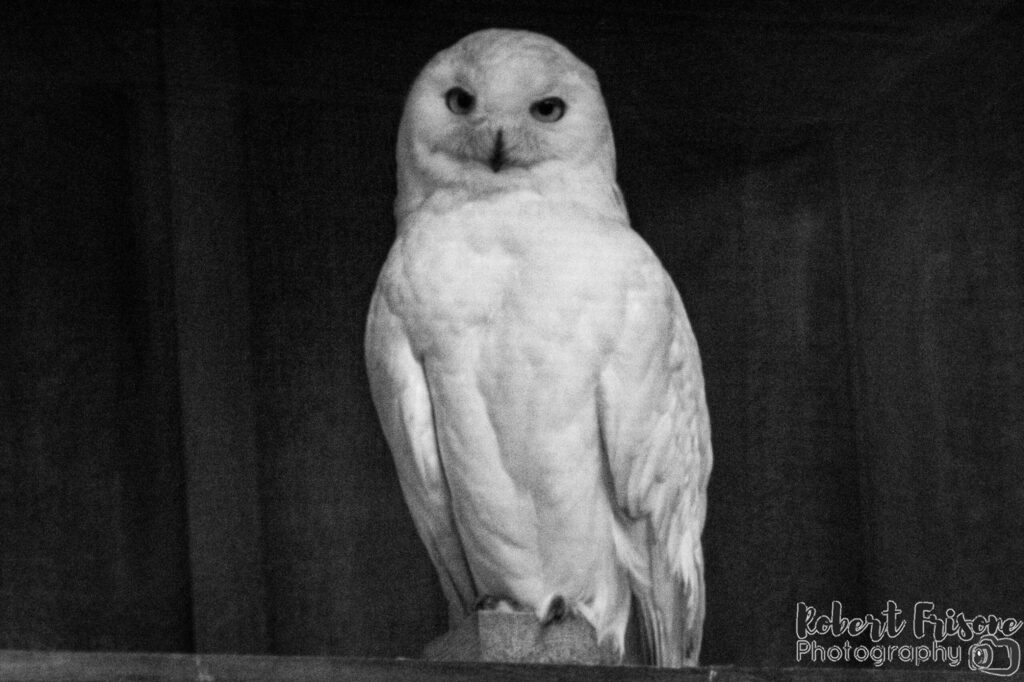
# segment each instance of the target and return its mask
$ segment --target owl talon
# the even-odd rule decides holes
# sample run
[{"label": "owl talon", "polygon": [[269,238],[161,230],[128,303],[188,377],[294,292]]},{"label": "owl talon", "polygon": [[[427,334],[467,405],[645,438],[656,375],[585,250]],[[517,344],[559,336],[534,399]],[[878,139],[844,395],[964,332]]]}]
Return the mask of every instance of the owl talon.
[{"label": "owl talon", "polygon": [[553,623],[560,622],[568,615],[570,610],[566,601],[561,595],[555,595],[550,602],[547,610],[541,621],[541,626],[547,626]]},{"label": "owl talon", "polygon": [[494,596],[495,595],[481,595],[474,604],[474,611],[495,611],[509,613],[522,610],[521,605],[513,599]]}]

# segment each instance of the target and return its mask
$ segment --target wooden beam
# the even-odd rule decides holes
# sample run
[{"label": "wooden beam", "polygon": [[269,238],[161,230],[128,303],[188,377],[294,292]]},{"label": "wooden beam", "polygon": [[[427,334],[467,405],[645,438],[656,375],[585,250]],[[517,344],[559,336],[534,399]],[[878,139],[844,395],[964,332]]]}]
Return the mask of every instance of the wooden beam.
[{"label": "wooden beam", "polygon": [[344,680],[356,682],[456,682],[485,679],[518,682],[808,682],[923,682],[928,679],[943,682],[964,682],[978,679],[979,674],[965,670],[941,671],[833,668],[743,668],[720,666],[681,670],[620,666],[616,667],[532,664],[429,662],[400,659],[362,659],[331,657],[288,657],[118,653],[88,653],[0,651],[0,678],[6,682],[104,682],[115,679],[143,682],[256,682],[324,682],[328,680]]}]

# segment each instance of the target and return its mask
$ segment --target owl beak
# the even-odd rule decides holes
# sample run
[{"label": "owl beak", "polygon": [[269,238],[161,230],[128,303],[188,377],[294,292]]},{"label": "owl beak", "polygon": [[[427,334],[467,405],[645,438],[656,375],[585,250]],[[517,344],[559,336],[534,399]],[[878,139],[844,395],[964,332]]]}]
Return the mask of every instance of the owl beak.
[{"label": "owl beak", "polygon": [[503,133],[500,128],[496,134],[493,151],[489,159],[489,165],[493,172],[497,173],[506,164],[507,160],[505,152],[503,137]]}]

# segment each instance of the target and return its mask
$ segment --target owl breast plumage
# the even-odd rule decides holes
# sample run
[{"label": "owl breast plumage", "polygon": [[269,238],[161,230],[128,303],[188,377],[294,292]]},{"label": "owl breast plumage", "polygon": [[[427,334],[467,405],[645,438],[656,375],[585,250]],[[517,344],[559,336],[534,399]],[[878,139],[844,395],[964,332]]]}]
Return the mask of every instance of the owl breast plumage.
[{"label": "owl breast plumage", "polygon": [[712,451],[699,356],[679,295],[656,256],[630,227],[614,175],[614,150],[605,109],[594,73],[558,43],[532,33],[494,30],[474,34],[434,58],[412,87],[399,135],[398,236],[381,273],[369,312],[366,348],[371,390],[413,519],[440,577],[453,626],[483,597],[506,599],[545,617],[555,601],[566,602],[621,652],[634,595],[645,639],[660,665],[696,664],[703,617],[703,562],[700,545]]}]

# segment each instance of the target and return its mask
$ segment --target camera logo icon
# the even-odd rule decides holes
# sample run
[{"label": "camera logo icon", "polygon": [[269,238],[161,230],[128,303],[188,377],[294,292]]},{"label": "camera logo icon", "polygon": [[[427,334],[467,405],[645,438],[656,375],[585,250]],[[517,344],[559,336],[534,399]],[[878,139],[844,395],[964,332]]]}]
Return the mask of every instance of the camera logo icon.
[{"label": "camera logo icon", "polygon": [[1016,673],[1020,667],[1021,648],[1017,641],[1007,638],[996,638],[991,635],[985,635],[968,648],[968,664],[971,670],[998,676],[1007,677]]}]

